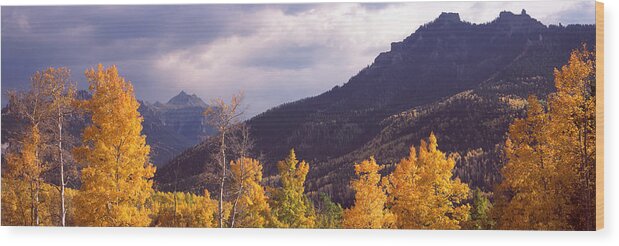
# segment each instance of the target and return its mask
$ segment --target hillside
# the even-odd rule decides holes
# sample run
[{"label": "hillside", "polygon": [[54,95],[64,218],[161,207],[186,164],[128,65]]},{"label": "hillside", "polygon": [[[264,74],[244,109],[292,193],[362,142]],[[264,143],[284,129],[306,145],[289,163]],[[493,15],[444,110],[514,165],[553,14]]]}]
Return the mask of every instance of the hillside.
[{"label": "hillside", "polygon": [[[475,186],[487,188],[496,181],[501,162],[499,154],[507,126],[513,117],[522,113],[522,99],[529,94],[546,95],[552,88],[552,69],[565,63],[570,52],[584,43],[593,44],[595,30],[594,26],[573,25],[567,26],[546,26],[523,12],[519,15],[503,11],[492,23],[474,24],[462,21],[457,13],[443,13],[437,19],[420,27],[403,41],[392,43],[390,51],[379,54],[371,65],[361,71],[346,83],[320,95],[275,107],[247,121],[256,140],[256,154],[264,154],[266,176],[275,174],[275,162],[283,158],[290,148],[295,148],[298,157],[310,162],[311,169],[307,182],[308,192],[322,191],[329,193],[338,201],[347,204],[351,195],[347,188],[354,162],[375,155],[380,163],[389,163],[404,156],[409,146],[434,131],[437,135],[442,150],[460,155],[457,174]],[[173,175],[179,179],[178,188],[184,190],[196,190],[192,181],[209,182],[200,178],[218,169],[209,165],[206,142],[185,152],[157,172],[156,181],[161,189],[170,189]]]}]

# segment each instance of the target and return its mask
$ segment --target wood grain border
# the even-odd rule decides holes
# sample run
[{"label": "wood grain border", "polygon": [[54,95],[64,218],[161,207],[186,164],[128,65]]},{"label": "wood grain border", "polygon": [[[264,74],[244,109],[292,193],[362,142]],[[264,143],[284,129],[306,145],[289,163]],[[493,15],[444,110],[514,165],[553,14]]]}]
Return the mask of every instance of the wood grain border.
[{"label": "wood grain border", "polygon": [[596,2],[596,46],[595,50],[596,54],[596,229],[599,230],[604,228],[604,4],[601,2]]}]

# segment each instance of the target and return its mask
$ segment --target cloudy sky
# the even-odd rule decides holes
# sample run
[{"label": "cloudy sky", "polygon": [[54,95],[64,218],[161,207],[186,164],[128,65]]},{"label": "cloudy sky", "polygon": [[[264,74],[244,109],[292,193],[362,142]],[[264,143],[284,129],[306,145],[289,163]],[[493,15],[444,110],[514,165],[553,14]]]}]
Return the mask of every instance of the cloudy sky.
[{"label": "cloudy sky", "polygon": [[594,1],[472,2],[432,2],[361,4],[357,3],[248,5],[83,6],[1,7],[1,69],[2,105],[6,103],[5,92],[9,89],[27,89],[29,76],[35,71],[51,66],[68,66],[82,89],[86,87],[83,71],[99,63],[118,66],[121,74],[133,83],[138,98],[151,102],[160,101],[165,102],[181,90],[198,95],[206,101],[218,97],[226,98],[240,90],[245,91],[248,117],[279,104],[314,95],[346,82],[350,77],[372,62],[375,56],[389,49],[391,42],[400,41],[413,32],[421,25],[434,19],[442,12],[458,12],[463,20],[478,23],[491,22],[502,9],[518,13],[525,8],[528,14],[546,24],[594,23]]}]

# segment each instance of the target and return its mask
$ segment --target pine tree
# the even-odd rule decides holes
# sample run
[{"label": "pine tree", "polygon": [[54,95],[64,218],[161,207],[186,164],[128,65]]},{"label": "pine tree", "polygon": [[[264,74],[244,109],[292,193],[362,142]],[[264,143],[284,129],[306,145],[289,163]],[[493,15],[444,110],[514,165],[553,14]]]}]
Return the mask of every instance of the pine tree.
[{"label": "pine tree", "polygon": [[411,147],[409,156],[398,163],[393,173],[388,177],[387,188],[391,210],[396,216],[396,224],[398,228],[415,229],[459,229],[461,223],[467,220],[470,207],[464,201],[468,199],[469,187],[458,179],[453,179],[452,171],[455,166],[455,161],[439,150],[436,137],[432,132],[429,138],[429,144],[422,140],[419,149],[419,156],[417,156],[415,148]]},{"label": "pine tree", "polygon": [[373,157],[355,165],[355,173],[358,177],[350,183],[355,193],[355,197],[354,206],[343,211],[343,220],[342,224],[344,228],[357,228],[372,229],[389,228],[393,225],[394,216],[385,207],[387,200],[387,196],[381,182],[381,175],[378,173],[381,168],[376,162]]},{"label": "pine tree", "polygon": [[466,223],[464,229],[484,230],[488,230],[493,229],[495,223],[492,218],[491,214],[492,204],[479,188],[474,190],[473,194],[471,212],[470,220]]},{"label": "pine tree", "polygon": [[317,207],[317,214],[316,223],[318,228],[329,229],[341,228],[343,212],[343,209],[340,204],[334,203],[328,195],[324,193],[320,193],[319,197],[320,201]]},{"label": "pine tree", "polygon": [[310,228],[314,226],[314,218],[311,212],[313,209],[309,206],[308,199],[304,193],[305,189],[304,184],[306,176],[309,171],[309,165],[304,161],[298,161],[293,148],[289,155],[285,160],[278,162],[277,167],[279,171],[281,186],[273,191],[271,203],[272,212],[278,222],[278,227],[295,228]]},{"label": "pine tree", "polygon": [[83,131],[83,145],[74,150],[75,159],[85,167],[81,170],[82,185],[79,194],[75,197],[76,215],[75,219],[78,225],[89,226],[147,226],[150,222],[145,202],[153,192],[151,179],[154,175],[155,169],[148,161],[150,148],[146,143],[145,137],[141,132],[143,119],[137,110],[140,105],[135,98],[131,83],[120,77],[115,66],[104,69],[100,64],[96,70],[92,69],[86,71],[92,98],[81,103],[81,107],[90,114],[92,123]]}]

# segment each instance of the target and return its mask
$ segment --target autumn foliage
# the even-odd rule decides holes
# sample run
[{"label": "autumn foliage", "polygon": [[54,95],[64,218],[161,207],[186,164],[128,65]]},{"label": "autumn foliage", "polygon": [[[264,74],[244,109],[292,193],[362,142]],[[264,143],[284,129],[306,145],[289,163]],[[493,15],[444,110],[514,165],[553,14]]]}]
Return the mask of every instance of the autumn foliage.
[{"label": "autumn foliage", "polygon": [[262,164],[257,160],[251,158],[243,157],[235,161],[232,161],[230,165],[234,183],[233,187],[236,197],[233,202],[233,214],[234,220],[230,224],[231,227],[235,227],[258,228],[267,227],[272,223],[273,219],[271,215],[271,209],[268,203],[268,198],[265,193],[265,188],[261,185],[262,179]]},{"label": "autumn foliage", "polygon": [[[43,199],[52,195],[45,189],[44,176],[49,174],[55,167],[63,170],[62,152],[62,130],[62,119],[69,107],[73,93],[71,81],[68,68],[51,68],[36,72],[31,78],[30,82],[31,90],[23,92],[10,91],[7,109],[17,117],[23,125],[22,133],[18,135],[19,140],[10,147],[5,156],[7,169],[3,169],[3,183],[2,190],[3,212],[3,220],[14,220],[21,225],[47,225],[58,221],[64,226],[66,210],[64,206],[65,196],[63,184],[59,192],[60,200],[54,199],[59,204],[49,204],[50,199]],[[44,211],[49,206],[59,209],[52,214],[58,215],[46,221]],[[29,210],[29,218],[24,218],[25,214],[18,215],[10,213],[15,210]],[[12,200],[10,195],[4,196],[5,193],[14,193],[23,198],[26,193],[29,198]],[[9,207],[5,207],[6,204],[14,204]],[[18,205],[22,208],[14,208]],[[65,184],[61,178],[61,183]]]},{"label": "autumn foliage", "polygon": [[[57,225],[84,226],[117,226],[279,228],[505,229],[570,230],[595,230],[595,54],[584,47],[571,53],[568,64],[554,71],[556,92],[543,99],[530,95],[526,101],[526,114],[509,126],[504,147],[505,164],[500,171],[502,179],[493,190],[471,189],[457,177],[455,155],[441,151],[439,147],[440,137],[432,133],[417,146],[411,146],[408,153],[401,153],[404,158],[387,163],[378,163],[374,157],[359,155],[354,166],[345,166],[352,176],[348,187],[354,196],[353,204],[346,206],[333,202],[329,194],[306,191],[306,180],[313,165],[299,158],[293,149],[276,164],[278,173],[274,176],[264,176],[263,170],[269,163],[251,153],[252,142],[249,129],[237,120],[241,113],[241,96],[234,97],[229,105],[221,101],[209,109],[207,115],[220,133],[213,137],[219,142],[212,161],[221,169],[214,174],[217,191],[201,188],[190,192],[164,192],[157,189],[152,180],[156,170],[149,161],[150,148],[142,131],[142,119],[131,83],[120,76],[115,66],[90,69],[85,72],[92,97],[75,102],[72,87],[68,86],[68,70],[51,68],[34,74],[30,92],[12,93],[10,103],[24,124],[19,136],[3,154],[2,187],[2,225],[52,226]],[[83,114],[89,118],[78,147],[69,152],[62,144],[63,115],[73,112]],[[69,156],[79,164],[80,174],[77,189],[65,189],[63,147]],[[61,181],[46,179],[46,174],[60,172]]]},{"label": "autumn foliage", "polygon": [[419,157],[415,148],[411,147],[409,156],[397,163],[393,173],[381,179],[379,172],[381,168],[373,158],[355,165],[355,172],[358,178],[352,181],[351,185],[355,193],[355,202],[353,207],[344,211],[344,217],[343,226],[349,228],[374,228],[427,229],[461,229],[461,223],[467,221],[470,208],[466,201],[469,197],[469,186],[453,178],[452,171],[455,165],[454,160],[438,150],[437,140],[433,133],[429,138],[429,144],[422,140],[419,150]]},{"label": "autumn foliage", "polygon": [[132,85],[119,76],[116,67],[104,68],[100,64],[96,70],[92,69],[86,71],[86,76],[90,84],[89,88],[93,94],[91,99],[83,102],[80,107],[92,116],[92,124],[83,131],[83,145],[75,149],[74,155],[78,162],[84,165],[81,174],[82,185],[79,193],[75,198],[75,204],[77,213],[75,218],[77,225],[92,226],[146,226],[150,224],[149,211],[144,205],[153,192],[151,179],[156,169],[149,163],[148,157],[150,149],[142,132],[142,118],[137,110],[140,105],[135,98]]},{"label": "autumn foliage", "polygon": [[547,98],[546,103],[533,96],[528,97],[528,108],[526,118],[515,120],[509,129],[505,150],[508,161],[502,170],[504,179],[497,189],[497,208],[494,216],[498,218],[497,225],[499,229],[582,230],[595,230],[595,71],[595,54],[584,47],[571,53],[568,64],[555,71],[555,81],[556,91]]},{"label": "autumn foliage", "polygon": [[344,211],[343,216],[343,228],[358,228],[371,229],[390,228],[394,221],[393,214],[384,207],[387,201],[387,196],[383,187],[380,174],[378,173],[381,168],[376,162],[373,157],[355,165],[355,173],[358,177],[350,183],[355,193],[355,199],[354,206]]},{"label": "autumn foliage", "polygon": [[452,170],[455,166],[455,161],[439,150],[435,135],[431,134],[427,143],[422,139],[418,156],[415,148],[411,147],[409,156],[398,162],[394,171],[388,178],[387,188],[391,210],[396,215],[398,228],[415,229],[460,229],[460,223],[467,220],[470,207],[465,203],[469,196],[469,187],[457,178],[453,178]]},{"label": "autumn foliage", "polygon": [[215,227],[217,224],[215,213],[217,209],[217,201],[211,199],[209,193],[206,189],[203,194],[199,195],[190,193],[178,192],[174,193],[170,192],[155,192],[147,204],[151,209],[151,215],[152,219],[151,226],[162,227]]}]

